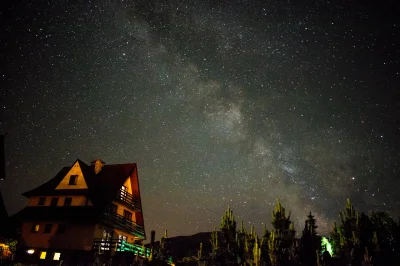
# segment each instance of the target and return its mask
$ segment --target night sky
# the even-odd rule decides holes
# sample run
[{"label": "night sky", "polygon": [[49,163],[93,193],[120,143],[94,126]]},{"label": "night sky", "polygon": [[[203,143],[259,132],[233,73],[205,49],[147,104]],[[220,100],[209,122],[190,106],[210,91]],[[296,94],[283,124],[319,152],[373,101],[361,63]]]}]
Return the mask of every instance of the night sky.
[{"label": "night sky", "polygon": [[399,4],[377,1],[371,6],[359,1],[183,1],[105,1],[7,1],[0,10],[1,56],[0,84],[2,101],[1,133],[6,133],[6,161],[7,179],[0,184],[9,213],[13,214],[27,203],[20,194],[52,178],[64,166],[70,166],[78,158],[88,163],[98,157],[108,164],[137,162],[146,230],[156,229],[158,237],[167,228],[170,236],[191,234],[210,230],[219,225],[224,210],[231,205],[238,220],[255,225],[259,232],[262,224],[270,225],[272,209],[277,197],[290,212],[297,230],[301,232],[308,212],[314,211],[321,233],[328,232],[349,196],[358,211],[384,210],[400,216],[400,23],[396,20]]}]

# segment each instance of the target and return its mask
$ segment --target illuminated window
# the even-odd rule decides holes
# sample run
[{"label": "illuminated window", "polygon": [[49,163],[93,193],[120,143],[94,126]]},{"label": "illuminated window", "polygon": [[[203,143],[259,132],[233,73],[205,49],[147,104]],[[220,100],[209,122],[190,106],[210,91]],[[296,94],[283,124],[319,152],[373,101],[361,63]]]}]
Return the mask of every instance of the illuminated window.
[{"label": "illuminated window", "polygon": [[38,205],[42,205],[41,206],[45,205],[46,199],[45,197],[40,197],[39,200]]},{"label": "illuminated window", "polygon": [[66,224],[59,224],[57,228],[57,233],[60,234],[65,233],[66,228]]},{"label": "illuminated window", "polygon": [[66,197],[64,200],[64,206],[71,206],[72,202],[72,198],[70,197]]},{"label": "illuminated window", "polygon": [[109,250],[110,248],[110,244],[112,243],[110,243],[112,239],[112,232],[111,232],[107,230],[103,230],[103,236],[101,245],[100,249],[103,250]]},{"label": "illuminated window", "polygon": [[120,243],[125,242],[127,241],[127,237],[123,235],[119,235],[119,242],[122,242]]},{"label": "illuminated window", "polygon": [[53,260],[60,260],[60,257],[61,253],[55,252],[53,258]]},{"label": "illuminated window", "polygon": [[49,205],[53,206],[57,206],[58,202],[58,198],[56,197],[51,199],[51,204]]},{"label": "illuminated window", "polygon": [[32,230],[30,231],[35,232],[39,232],[40,227],[39,224],[33,224],[32,226]]},{"label": "illuminated window", "polygon": [[40,254],[40,259],[45,259],[46,257],[46,251],[42,251]]},{"label": "illuminated window", "polygon": [[52,224],[45,224],[44,233],[51,233],[52,228]]},{"label": "illuminated window", "polygon": [[71,175],[69,181],[69,185],[76,185],[77,183],[77,179],[78,175]]}]

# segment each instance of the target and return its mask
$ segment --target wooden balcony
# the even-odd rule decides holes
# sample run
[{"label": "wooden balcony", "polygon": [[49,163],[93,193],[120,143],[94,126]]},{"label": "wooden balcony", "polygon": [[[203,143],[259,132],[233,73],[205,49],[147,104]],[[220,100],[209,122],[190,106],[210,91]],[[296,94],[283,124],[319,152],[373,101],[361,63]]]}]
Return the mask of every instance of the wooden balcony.
[{"label": "wooden balcony", "polygon": [[147,259],[150,255],[150,249],[138,244],[128,243],[124,241],[117,239],[112,239],[108,240],[97,238],[95,238],[93,244],[93,250],[98,252],[100,253],[112,251],[119,252],[131,252],[142,257],[147,257]]},{"label": "wooden balcony", "polygon": [[144,231],[143,227],[128,219],[127,219],[123,216],[116,213],[108,212],[104,212],[101,217],[101,221],[113,227],[115,227],[121,230],[126,231],[141,238],[144,238]]},{"label": "wooden balcony", "polygon": [[135,211],[140,212],[142,211],[140,198],[139,197],[135,197],[131,194],[121,189],[120,189],[115,199],[123,203]]},{"label": "wooden balcony", "polygon": [[[128,243],[125,241],[118,239],[111,239],[107,240],[98,238],[95,238],[93,244],[93,251],[100,253],[114,252],[131,252],[135,255],[139,255],[141,257],[145,258],[149,258],[151,254],[151,248],[148,248],[143,245],[138,244]],[[170,265],[172,265],[173,264],[172,257],[169,257],[165,262]]]}]

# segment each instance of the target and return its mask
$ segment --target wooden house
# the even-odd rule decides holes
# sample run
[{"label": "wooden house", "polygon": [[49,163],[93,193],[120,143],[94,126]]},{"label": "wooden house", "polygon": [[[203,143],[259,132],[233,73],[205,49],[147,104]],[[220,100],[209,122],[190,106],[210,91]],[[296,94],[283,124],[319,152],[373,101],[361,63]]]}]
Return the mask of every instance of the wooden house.
[{"label": "wooden house", "polygon": [[82,261],[90,261],[95,253],[114,252],[130,252],[136,254],[140,252],[141,242],[146,238],[145,233],[137,169],[137,165],[133,163],[108,165],[100,160],[94,160],[90,166],[78,159],[71,166],[62,168],[55,177],[38,187],[22,194],[28,198],[27,206],[12,217],[21,223],[18,257],[19,262],[32,263],[55,262],[63,260],[63,265],[76,265]]}]

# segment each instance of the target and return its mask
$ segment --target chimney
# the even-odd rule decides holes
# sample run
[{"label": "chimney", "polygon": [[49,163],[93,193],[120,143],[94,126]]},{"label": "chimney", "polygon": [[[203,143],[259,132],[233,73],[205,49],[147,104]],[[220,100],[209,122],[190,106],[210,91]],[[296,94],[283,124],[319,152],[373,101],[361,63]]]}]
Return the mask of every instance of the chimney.
[{"label": "chimney", "polygon": [[102,169],[105,164],[102,160],[98,159],[95,160],[91,162],[91,166],[93,167],[94,171],[95,174],[97,175]]}]

